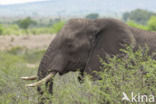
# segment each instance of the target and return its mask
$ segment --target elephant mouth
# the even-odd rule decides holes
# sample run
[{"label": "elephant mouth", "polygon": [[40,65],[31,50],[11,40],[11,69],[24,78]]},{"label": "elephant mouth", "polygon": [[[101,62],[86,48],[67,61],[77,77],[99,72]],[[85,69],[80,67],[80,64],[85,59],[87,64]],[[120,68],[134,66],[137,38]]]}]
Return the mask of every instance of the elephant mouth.
[{"label": "elephant mouth", "polygon": [[[47,76],[40,80],[36,82],[30,84],[26,84],[26,87],[35,87],[40,86],[46,82],[51,79],[55,76],[57,72],[52,72],[47,75]],[[21,79],[26,80],[34,80],[38,78],[35,76],[31,76],[29,77],[21,77]]]}]

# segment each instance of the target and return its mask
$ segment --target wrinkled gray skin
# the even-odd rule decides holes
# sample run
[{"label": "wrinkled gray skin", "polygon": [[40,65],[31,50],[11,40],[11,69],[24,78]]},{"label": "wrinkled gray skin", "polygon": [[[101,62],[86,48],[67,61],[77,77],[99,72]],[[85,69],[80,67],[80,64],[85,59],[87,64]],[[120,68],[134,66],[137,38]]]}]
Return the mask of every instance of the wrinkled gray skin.
[{"label": "wrinkled gray skin", "polygon": [[[119,21],[114,19],[98,19],[94,20],[84,19],[70,19],[65,25],[62,29],[56,36],[54,40],[51,43],[44,56],[41,61],[38,72],[39,80],[43,78],[51,72],[56,72],[62,75],[68,72],[72,71],[76,71],[79,69],[81,76],[83,76],[83,72],[93,75],[94,79],[98,79],[98,75],[97,77],[93,72],[94,71],[100,71],[99,67],[100,65],[99,61],[99,57],[104,58],[102,59],[106,60],[106,55],[120,55],[121,53],[118,49],[124,48],[125,44],[131,45],[132,47],[136,48],[139,46],[144,46],[145,43],[149,46],[151,50],[149,51],[155,51],[156,47],[156,33],[154,32],[149,32],[142,30],[130,27],[122,22]],[[49,93],[52,93],[52,87],[53,83],[52,80],[51,80],[46,83]],[[44,92],[42,92],[40,87],[38,87],[38,91],[42,94]],[[79,80],[81,80],[81,77],[79,77]]]}]

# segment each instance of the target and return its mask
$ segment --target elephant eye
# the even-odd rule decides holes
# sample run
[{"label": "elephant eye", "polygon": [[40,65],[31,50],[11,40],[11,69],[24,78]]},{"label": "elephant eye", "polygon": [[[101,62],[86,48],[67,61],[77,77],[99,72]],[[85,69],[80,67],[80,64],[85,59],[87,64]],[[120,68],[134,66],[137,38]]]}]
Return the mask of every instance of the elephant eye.
[{"label": "elephant eye", "polygon": [[67,44],[68,48],[73,48],[74,47],[73,44]]},{"label": "elephant eye", "polygon": [[74,47],[75,46],[71,43],[73,42],[67,41],[69,42],[66,42],[67,47],[70,48]]}]

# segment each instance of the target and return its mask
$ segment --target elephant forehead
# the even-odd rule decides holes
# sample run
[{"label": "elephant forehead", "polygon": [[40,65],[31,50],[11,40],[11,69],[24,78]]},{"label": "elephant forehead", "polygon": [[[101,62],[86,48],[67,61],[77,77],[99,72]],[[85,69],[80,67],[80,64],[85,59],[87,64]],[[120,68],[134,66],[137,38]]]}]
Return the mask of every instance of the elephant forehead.
[{"label": "elephant forehead", "polygon": [[72,24],[89,24],[90,20],[86,19],[76,18],[78,19],[73,19],[69,20],[69,22],[67,23]]},{"label": "elephant forehead", "polygon": [[61,35],[70,35],[76,32],[80,31],[80,28],[76,28],[73,26],[71,26],[67,24],[61,29],[61,32],[60,30]]},{"label": "elephant forehead", "polygon": [[75,32],[72,32],[68,34],[64,34],[63,37],[65,39],[74,39],[75,38],[75,34],[74,36]]},{"label": "elephant forehead", "polygon": [[81,28],[78,29],[66,28],[64,28],[61,32],[61,34],[60,34],[62,38],[67,39],[65,38],[70,39],[72,39],[77,37],[77,35],[78,35],[84,31],[84,29],[83,28],[79,29]]},{"label": "elephant forehead", "polygon": [[86,25],[82,24],[68,24],[70,25],[67,25],[64,27],[64,31],[68,33],[75,32],[76,33],[82,31],[83,31],[83,29],[87,27]]},{"label": "elephant forehead", "polygon": [[69,28],[73,30],[77,30],[78,29],[79,30],[84,28],[90,25],[88,24],[92,24],[90,23],[92,22],[86,19],[71,19],[73,20],[69,20],[69,21],[66,26],[68,27],[66,28]]}]

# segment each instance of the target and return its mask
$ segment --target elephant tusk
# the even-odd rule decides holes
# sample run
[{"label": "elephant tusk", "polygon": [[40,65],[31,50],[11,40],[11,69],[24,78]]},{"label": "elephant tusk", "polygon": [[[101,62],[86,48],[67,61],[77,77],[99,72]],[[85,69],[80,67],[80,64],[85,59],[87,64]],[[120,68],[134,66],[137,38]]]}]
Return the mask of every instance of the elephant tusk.
[{"label": "elephant tusk", "polygon": [[39,86],[45,82],[52,78],[56,75],[56,72],[54,72],[49,74],[44,78],[42,79],[37,82],[31,84],[27,84],[26,87],[34,87]]},{"label": "elephant tusk", "polygon": [[35,76],[32,76],[28,77],[21,77],[22,80],[35,80],[39,77]]}]

